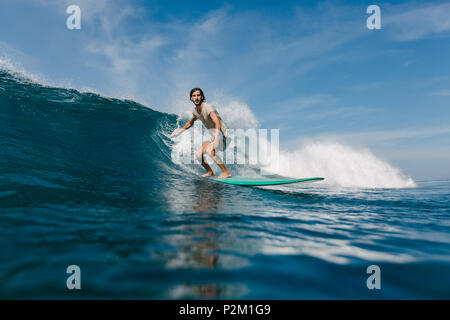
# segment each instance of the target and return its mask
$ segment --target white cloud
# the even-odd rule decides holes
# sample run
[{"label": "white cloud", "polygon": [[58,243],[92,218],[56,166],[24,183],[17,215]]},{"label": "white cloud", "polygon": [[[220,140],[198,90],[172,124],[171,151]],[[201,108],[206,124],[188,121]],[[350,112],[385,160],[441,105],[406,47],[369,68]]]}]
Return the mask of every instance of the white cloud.
[{"label": "white cloud", "polygon": [[447,158],[450,156],[450,150],[447,146],[443,147],[437,146],[432,146],[426,143],[418,142],[418,140],[422,138],[439,137],[441,142],[443,137],[450,141],[450,126],[441,126],[439,127],[407,128],[400,128],[396,130],[355,131],[351,132],[346,131],[336,132],[322,132],[316,135],[304,136],[300,138],[295,138],[289,141],[285,141],[283,145],[289,148],[302,143],[306,140],[315,139],[323,139],[341,143],[347,143],[359,146],[367,146],[387,148],[394,148],[398,147],[399,149],[411,148],[406,145],[403,140],[411,139],[416,147],[414,150],[418,150],[422,148],[422,152],[427,149],[434,150],[439,150],[440,154],[435,154],[436,158],[442,157],[442,150],[446,150]]},{"label": "white cloud", "polygon": [[107,0],[94,0],[96,1],[88,0],[64,0],[66,8],[70,5],[77,5],[80,7],[82,16],[83,22],[87,22],[89,23],[95,20],[96,18],[101,17],[104,12],[108,9],[108,4],[110,7],[112,2]]},{"label": "white cloud", "polygon": [[403,5],[395,7],[388,7],[387,13],[383,15],[383,7],[382,10],[382,22],[383,28],[388,29],[392,32],[393,37],[402,41],[421,39],[431,35],[444,32],[450,30],[450,3],[445,3],[441,4],[430,4],[423,6],[420,4],[415,5],[412,9],[410,5]]},{"label": "white cloud", "polygon": [[[184,100],[188,89],[198,85],[209,91],[219,88],[225,92],[240,93],[240,88],[245,87],[248,96],[286,83],[304,73],[340,58],[342,54],[329,54],[351,41],[367,34],[358,8],[353,6],[339,7],[326,3],[312,9],[298,8],[293,14],[291,19],[272,21],[258,11],[233,13],[226,7],[205,14],[192,21],[174,19],[154,26],[147,19],[140,29],[142,34],[128,33],[126,27],[130,22],[142,16],[145,10],[123,1],[113,1],[63,0],[61,5],[78,4],[82,9],[83,21],[96,27],[85,28],[82,35],[88,41],[85,46],[86,64],[94,67],[106,78],[100,91],[116,96],[135,98],[156,106],[161,110],[175,110],[174,104]],[[417,16],[428,22],[430,17],[441,18],[438,24],[431,28],[426,28],[427,32],[446,30],[447,18],[437,11],[446,9],[448,5],[439,5],[410,9],[404,5],[393,8],[394,15],[383,15],[383,22],[390,23],[396,28],[409,25]],[[277,109],[296,110],[330,102],[329,97],[316,95],[295,97],[295,93],[290,103],[278,105]],[[369,111],[361,108],[338,108],[328,111],[329,115]],[[55,7],[52,0],[33,0],[40,3]],[[327,116],[326,111],[309,116],[316,119]],[[267,81],[261,81],[261,77],[267,77]],[[243,97],[235,96],[240,101]]]},{"label": "white cloud", "polygon": [[320,136],[327,137],[333,137],[336,139],[364,144],[376,142],[391,141],[402,139],[413,139],[429,137],[446,135],[450,134],[450,126],[441,126],[439,127],[411,128],[404,128],[396,130],[363,131],[355,132],[324,132],[320,134]]},{"label": "white cloud", "polygon": [[329,103],[332,98],[329,95],[323,94],[319,95],[303,96],[290,103],[286,103],[286,105],[290,105],[296,109],[302,109],[307,108],[325,103]]},{"label": "white cloud", "polygon": [[98,0],[65,0],[61,1],[49,0],[26,0],[26,2],[33,2],[41,6],[47,7],[55,12],[59,13],[62,15],[67,15],[66,10],[68,6],[72,5],[76,5],[80,7],[81,11],[82,23],[90,23],[101,16],[107,9],[113,7],[117,7],[114,3],[120,3],[124,1]]},{"label": "white cloud", "polygon": [[266,120],[273,121],[286,120],[286,117],[288,114],[297,112],[300,110],[304,110],[317,107],[323,105],[327,105],[336,103],[336,98],[330,95],[326,94],[316,94],[312,95],[305,95],[294,98],[277,100],[274,104],[273,111],[269,111],[264,113],[264,117]]},{"label": "white cloud", "polygon": [[443,89],[438,91],[437,91],[430,94],[430,95],[435,96],[450,96],[450,89]]},{"label": "white cloud", "polygon": [[[258,91],[263,83],[260,76],[270,72],[270,80],[267,84],[273,86],[289,81],[287,75],[294,77],[320,66],[327,59],[323,55],[341,45],[363,34],[360,29],[354,28],[359,22],[356,18],[352,20],[344,19],[350,16],[345,10],[320,6],[312,12],[294,13],[293,18],[280,21],[272,21],[258,10],[233,13],[226,7],[206,13],[194,20],[179,20],[173,19],[169,22],[155,23],[146,19],[141,19],[145,10],[125,1],[111,1],[65,0],[57,3],[49,0],[33,0],[52,9],[52,15],[66,15],[65,9],[68,4],[78,4],[82,11],[82,31],[78,34],[84,45],[83,60],[87,67],[98,70],[98,78],[105,77],[98,90],[114,96],[134,98],[157,105],[160,110],[171,110],[178,97],[185,97],[186,90],[199,85],[209,91],[219,88],[224,92],[238,92],[244,86],[248,95]],[[313,28],[298,28],[304,21],[305,15],[317,18]],[[139,33],[129,33],[127,27],[142,22]],[[298,100],[293,108],[309,106],[315,101]],[[290,30],[290,35],[284,36],[280,29]],[[236,96],[237,101],[243,98]]]},{"label": "white cloud", "polygon": [[331,107],[332,108],[329,108],[325,111],[317,112],[307,115],[306,118],[310,120],[317,120],[332,117],[347,117],[359,115],[369,113],[375,111],[374,109],[366,107],[339,107],[335,108]]}]

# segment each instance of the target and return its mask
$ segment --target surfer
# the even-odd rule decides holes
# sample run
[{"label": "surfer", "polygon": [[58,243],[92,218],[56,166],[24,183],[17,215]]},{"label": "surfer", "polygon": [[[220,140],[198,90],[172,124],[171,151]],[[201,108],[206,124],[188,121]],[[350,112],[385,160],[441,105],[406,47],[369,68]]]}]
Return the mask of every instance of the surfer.
[{"label": "surfer", "polygon": [[212,139],[203,143],[196,153],[196,157],[201,164],[208,172],[202,176],[206,177],[214,176],[212,169],[204,159],[204,154],[207,153],[217,164],[221,168],[223,172],[218,178],[226,178],[231,177],[231,175],[218,155],[217,157],[216,151],[224,151],[226,148],[230,138],[227,128],[218,114],[212,105],[205,102],[205,97],[201,88],[193,88],[190,92],[190,100],[194,103],[195,107],[192,112],[192,116],[188,122],[179,130],[171,135],[170,138],[174,138],[186,130],[190,128],[197,119],[201,120],[208,130],[213,131]]}]

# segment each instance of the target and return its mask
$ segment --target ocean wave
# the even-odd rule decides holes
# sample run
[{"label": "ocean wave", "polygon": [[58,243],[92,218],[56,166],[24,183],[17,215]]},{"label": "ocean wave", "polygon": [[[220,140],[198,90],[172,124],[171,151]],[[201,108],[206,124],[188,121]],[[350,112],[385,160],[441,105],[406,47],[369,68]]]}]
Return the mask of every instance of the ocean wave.
[{"label": "ocean wave", "polygon": [[[83,164],[89,167],[104,168],[133,167],[135,172],[145,172],[149,170],[159,175],[174,174],[181,176],[187,173],[200,174],[202,169],[193,158],[192,165],[180,165],[179,158],[192,154],[202,141],[191,144],[191,136],[185,133],[175,143],[168,138],[169,134],[182,124],[177,116],[156,111],[132,100],[106,97],[94,92],[83,92],[70,88],[62,88],[45,85],[16,70],[9,64],[0,68],[0,101],[2,112],[0,119],[2,127],[2,145],[5,155],[1,162],[4,173],[20,171],[20,166],[36,168],[34,167],[76,168]],[[345,145],[323,141],[317,141],[300,146],[292,151],[280,150],[278,166],[271,159],[263,166],[229,165],[233,175],[246,175],[257,176],[260,170],[281,176],[302,178],[316,176],[325,177],[325,185],[358,188],[397,188],[414,187],[415,183],[412,179],[403,175],[400,170],[377,157],[368,149],[360,150]],[[251,126],[258,127],[258,122],[248,106],[237,101],[223,101],[216,97],[217,103],[221,107],[220,111],[230,128],[242,128],[244,119],[251,119]],[[241,148],[238,152],[248,158],[248,150]],[[83,175],[77,179],[83,180]],[[81,173],[71,172],[76,175]]]}]

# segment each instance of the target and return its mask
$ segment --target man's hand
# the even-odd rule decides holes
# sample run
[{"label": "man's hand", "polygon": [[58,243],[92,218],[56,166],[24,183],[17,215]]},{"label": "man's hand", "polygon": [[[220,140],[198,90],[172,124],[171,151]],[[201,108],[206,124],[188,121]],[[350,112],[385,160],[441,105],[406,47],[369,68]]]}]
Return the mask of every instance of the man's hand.
[{"label": "man's hand", "polygon": [[191,117],[191,119],[180,129],[170,135],[169,138],[172,139],[179,135],[183,132],[191,127],[196,119],[195,117]]},{"label": "man's hand", "polygon": [[169,138],[172,139],[176,137],[182,133],[182,132],[186,129],[182,128],[178,130],[177,130],[170,135]]},{"label": "man's hand", "polygon": [[219,143],[219,139],[218,135],[214,135],[211,140],[211,143],[214,148],[214,149],[218,147]]}]

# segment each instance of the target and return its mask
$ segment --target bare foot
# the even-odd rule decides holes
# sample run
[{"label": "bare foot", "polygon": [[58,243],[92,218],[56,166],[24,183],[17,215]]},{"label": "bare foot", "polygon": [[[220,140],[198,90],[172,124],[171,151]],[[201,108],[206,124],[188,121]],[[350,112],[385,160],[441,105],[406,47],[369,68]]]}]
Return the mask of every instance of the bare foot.
[{"label": "bare foot", "polygon": [[220,179],[227,178],[231,177],[231,174],[229,173],[222,173],[218,178]]},{"label": "bare foot", "polygon": [[202,177],[207,177],[214,176],[214,173],[213,172],[209,172],[207,173],[202,175]]}]

